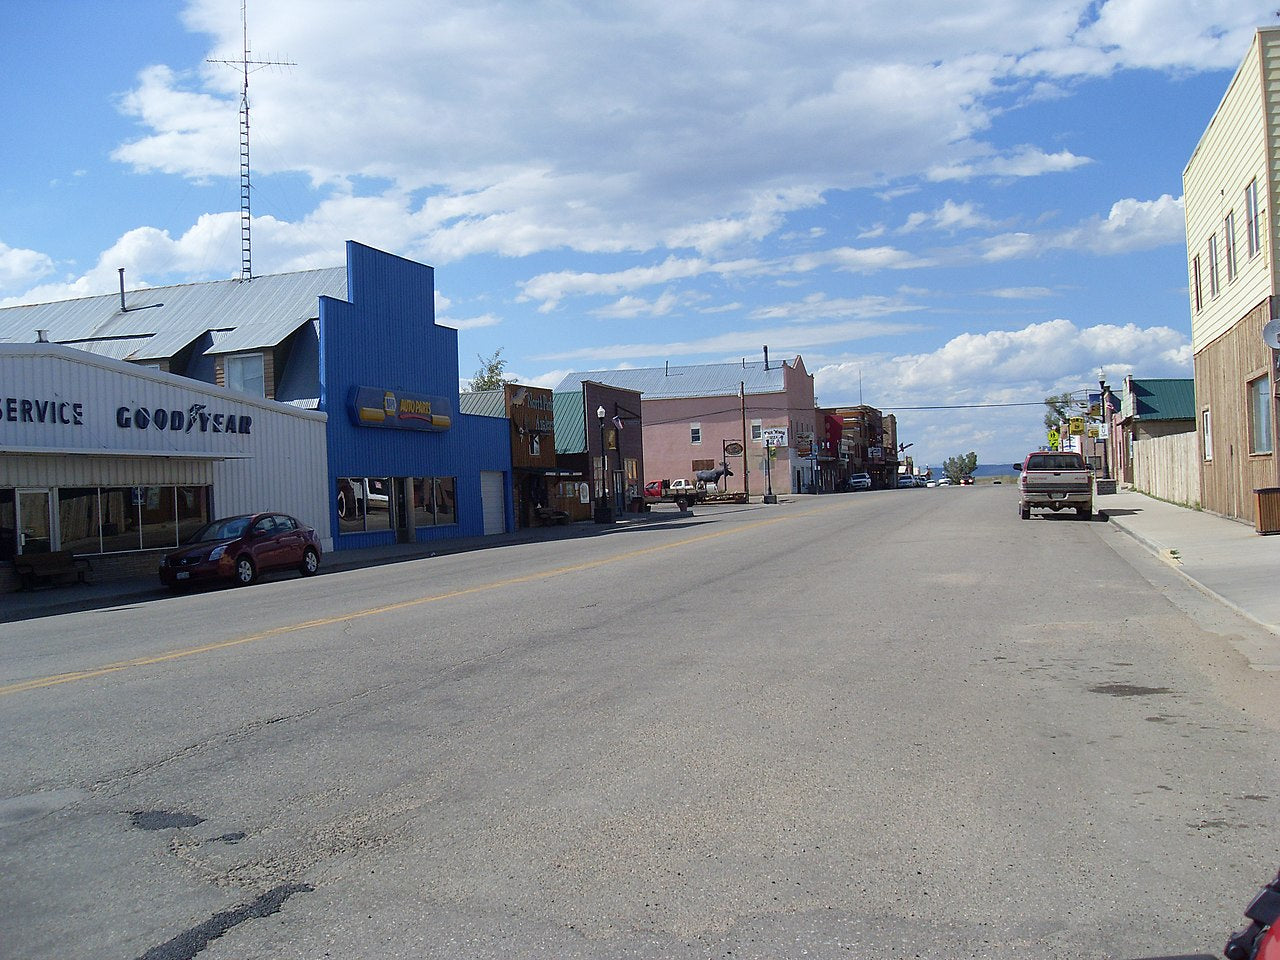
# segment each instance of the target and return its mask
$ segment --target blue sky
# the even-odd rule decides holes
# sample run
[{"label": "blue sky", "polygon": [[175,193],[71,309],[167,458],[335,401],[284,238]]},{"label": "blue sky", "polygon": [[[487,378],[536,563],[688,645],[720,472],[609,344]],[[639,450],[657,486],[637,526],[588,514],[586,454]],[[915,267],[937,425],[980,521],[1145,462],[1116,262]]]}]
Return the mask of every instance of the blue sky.
[{"label": "blue sky", "polygon": [[[458,328],[463,378],[498,348],[521,382],[553,386],[570,370],[718,362],[803,355],[822,406],[866,402],[898,415],[900,438],[926,463],[975,449],[983,463],[1011,462],[1042,441],[1043,396],[1136,377],[1191,376],[1181,173],[1258,26],[1274,22],[1274,5],[1248,0],[988,0],[981,4],[903,0],[661,3],[250,0],[251,58],[296,63],[250,75],[255,274],[342,264],[344,240],[354,239],[436,266],[437,320]],[[114,292],[123,266],[131,287],[218,279],[240,274],[238,71],[206,60],[241,57],[239,0],[51,0],[7,6],[4,78],[10,134],[0,162],[0,306]]]}]

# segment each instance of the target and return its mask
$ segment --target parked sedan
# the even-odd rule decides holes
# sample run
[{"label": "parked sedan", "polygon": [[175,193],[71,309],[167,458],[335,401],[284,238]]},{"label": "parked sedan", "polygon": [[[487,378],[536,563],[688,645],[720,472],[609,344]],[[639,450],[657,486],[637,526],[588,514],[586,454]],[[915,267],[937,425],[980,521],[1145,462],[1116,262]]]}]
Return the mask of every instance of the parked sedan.
[{"label": "parked sedan", "polygon": [[159,575],[165,586],[176,591],[192,584],[222,581],[242,586],[253,583],[262,572],[279,569],[296,569],[305,577],[317,572],[321,555],[321,548],[315,531],[290,516],[278,513],[258,513],[215,520],[196,531],[181,549],[168,555],[160,562]]}]

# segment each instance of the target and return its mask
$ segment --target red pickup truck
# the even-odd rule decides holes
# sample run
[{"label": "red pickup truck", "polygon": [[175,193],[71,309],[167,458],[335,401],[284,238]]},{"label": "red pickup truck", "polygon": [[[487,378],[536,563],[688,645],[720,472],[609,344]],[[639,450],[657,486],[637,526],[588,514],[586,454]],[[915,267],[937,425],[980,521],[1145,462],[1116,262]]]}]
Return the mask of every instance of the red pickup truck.
[{"label": "red pickup truck", "polygon": [[1013,465],[1020,470],[1019,487],[1020,491],[1019,514],[1022,519],[1031,519],[1031,509],[1048,509],[1056,512],[1065,509],[1074,509],[1078,519],[1088,520],[1092,516],[1093,502],[1093,487],[1091,473],[1081,454],[1073,452],[1039,451],[1028,454],[1023,463]]}]

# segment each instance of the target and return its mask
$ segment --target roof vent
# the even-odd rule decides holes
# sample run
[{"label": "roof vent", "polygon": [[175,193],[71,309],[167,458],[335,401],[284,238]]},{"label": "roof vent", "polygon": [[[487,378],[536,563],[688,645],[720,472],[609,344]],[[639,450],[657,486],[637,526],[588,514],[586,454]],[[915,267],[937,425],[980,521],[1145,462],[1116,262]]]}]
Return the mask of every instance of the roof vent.
[{"label": "roof vent", "polygon": [[37,343],[47,343],[49,342],[47,329],[36,329]]}]

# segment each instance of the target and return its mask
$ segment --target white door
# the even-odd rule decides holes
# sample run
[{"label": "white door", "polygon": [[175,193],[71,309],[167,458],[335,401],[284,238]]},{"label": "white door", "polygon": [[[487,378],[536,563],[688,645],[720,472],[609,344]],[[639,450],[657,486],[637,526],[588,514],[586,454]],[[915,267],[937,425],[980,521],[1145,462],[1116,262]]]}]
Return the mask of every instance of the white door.
[{"label": "white door", "polygon": [[485,536],[504,533],[506,528],[505,495],[504,473],[495,471],[482,471],[480,475],[482,500],[483,532]]}]

